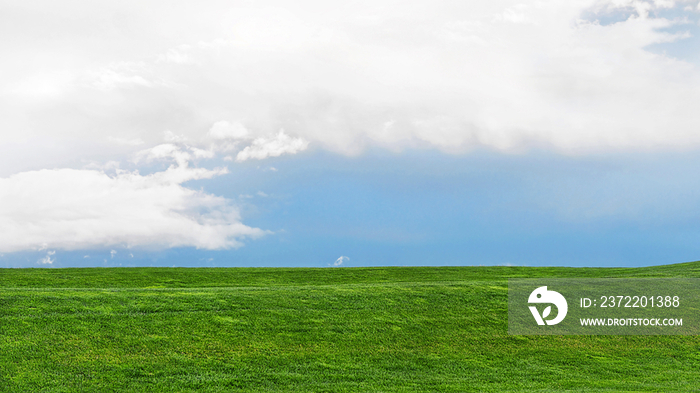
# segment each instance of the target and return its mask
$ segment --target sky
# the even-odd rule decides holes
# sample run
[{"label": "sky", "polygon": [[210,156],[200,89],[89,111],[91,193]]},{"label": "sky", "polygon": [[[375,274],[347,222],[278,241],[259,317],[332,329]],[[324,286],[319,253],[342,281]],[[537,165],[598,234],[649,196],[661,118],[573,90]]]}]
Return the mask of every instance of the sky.
[{"label": "sky", "polygon": [[316,1],[122,1],[118,2],[5,0],[0,5],[0,246],[0,267],[179,266],[284,266],[325,267],[433,265],[644,266],[700,260],[700,121],[700,2],[660,0],[486,1],[361,0],[339,3]]}]

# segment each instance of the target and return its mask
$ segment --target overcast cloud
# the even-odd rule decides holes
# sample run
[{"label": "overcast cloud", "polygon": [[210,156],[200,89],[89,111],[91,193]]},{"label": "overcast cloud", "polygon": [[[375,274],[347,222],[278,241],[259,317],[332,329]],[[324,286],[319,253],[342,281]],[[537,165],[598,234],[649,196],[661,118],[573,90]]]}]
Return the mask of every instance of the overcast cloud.
[{"label": "overcast cloud", "polygon": [[[505,151],[545,147],[568,153],[624,148],[685,148],[699,144],[695,111],[700,104],[700,92],[697,65],[647,51],[648,45],[681,40],[688,36],[682,28],[698,22],[696,3],[624,1],[471,2],[363,1],[342,5],[313,1],[289,3],[272,1],[187,3],[127,2],[112,3],[76,2],[4,2],[0,24],[5,38],[0,43],[3,54],[1,90],[4,142],[48,138],[76,138],[122,149],[142,142],[156,144],[166,129],[196,141],[217,123],[241,124],[255,137],[272,138],[280,130],[322,148],[353,155],[372,143],[393,149],[421,146],[460,152],[481,145]],[[656,12],[672,7],[686,19],[654,17]],[[597,19],[616,17],[617,23],[602,25]],[[675,26],[675,34],[663,30]]]},{"label": "overcast cloud", "polygon": [[[461,154],[479,147],[510,153],[542,148],[566,155],[616,151],[685,150],[699,147],[700,74],[696,63],[649,49],[653,45],[684,42],[698,25],[699,2],[618,0],[542,1],[466,1],[366,0],[343,3],[263,0],[259,1],[119,1],[4,1],[0,7],[0,164],[0,252],[42,247],[73,249],[103,245],[191,246],[211,249],[239,247],[241,238],[260,236],[266,232],[244,225],[230,200],[182,186],[185,181],[222,175],[226,171],[191,167],[193,161],[224,157],[232,164],[319,149],[355,156],[371,146],[389,149],[423,148]],[[161,160],[176,162],[169,170],[146,176],[126,171],[110,175],[84,164],[119,166],[119,162]]]}]

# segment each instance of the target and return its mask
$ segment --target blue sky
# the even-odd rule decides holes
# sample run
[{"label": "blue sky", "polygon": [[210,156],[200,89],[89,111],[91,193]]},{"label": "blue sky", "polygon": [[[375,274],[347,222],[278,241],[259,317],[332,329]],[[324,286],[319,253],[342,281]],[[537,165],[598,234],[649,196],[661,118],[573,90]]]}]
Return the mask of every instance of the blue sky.
[{"label": "blue sky", "polygon": [[[234,250],[206,250],[184,247],[156,250],[120,247],[73,251],[55,251],[53,266],[330,266],[341,256],[346,256],[343,266],[408,265],[496,265],[641,266],[694,260],[700,251],[698,220],[700,185],[694,174],[700,160],[694,153],[676,154],[661,153],[564,157],[543,151],[511,156],[479,150],[466,155],[447,155],[432,151],[407,151],[399,153],[375,149],[355,158],[319,151],[271,160],[263,167],[257,162],[236,166],[220,179],[191,181],[186,186],[230,198],[239,206],[245,224],[274,232]],[[1,259],[5,266],[33,266],[46,255],[46,250],[7,254]],[[277,171],[268,170],[271,163]]]},{"label": "blue sky", "polygon": [[[700,182],[695,173],[700,161],[698,43],[699,4],[691,2],[492,2],[488,4],[364,1],[347,10],[312,1],[236,3],[210,1],[202,5],[128,2],[107,7],[79,1],[52,11],[50,3],[28,2],[4,4],[6,21],[0,45],[12,60],[1,64],[2,134],[0,144],[0,267],[147,266],[313,266],[454,265],[641,266],[698,260],[700,253]],[[55,29],[50,38],[41,32],[47,25]]]}]

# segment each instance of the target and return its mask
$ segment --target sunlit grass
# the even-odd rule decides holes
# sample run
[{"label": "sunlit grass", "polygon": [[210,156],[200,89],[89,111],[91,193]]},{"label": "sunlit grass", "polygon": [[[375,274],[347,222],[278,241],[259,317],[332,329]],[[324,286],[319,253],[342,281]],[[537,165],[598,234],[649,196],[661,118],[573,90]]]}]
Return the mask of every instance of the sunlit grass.
[{"label": "sunlit grass", "polygon": [[700,338],[684,336],[508,336],[507,331],[507,277],[545,277],[700,276],[700,263],[637,269],[593,269],[497,267],[294,269],[179,269],[157,268],[110,269],[33,269],[0,271],[0,392],[59,391],[289,391],[310,392],[377,391],[396,392],[423,391],[700,391]]}]

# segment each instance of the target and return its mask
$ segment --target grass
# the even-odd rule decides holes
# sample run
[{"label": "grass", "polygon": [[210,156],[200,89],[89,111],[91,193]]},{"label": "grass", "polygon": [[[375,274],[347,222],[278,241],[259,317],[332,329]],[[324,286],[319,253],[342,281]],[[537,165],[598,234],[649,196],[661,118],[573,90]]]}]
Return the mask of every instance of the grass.
[{"label": "grass", "polygon": [[488,392],[639,391],[672,392],[700,391],[700,338],[696,336],[508,336],[507,331],[507,277],[700,277],[700,262],[633,269],[490,267],[420,267],[316,269],[214,268],[0,269],[0,392],[150,391],[213,392],[259,391],[338,392]]}]

